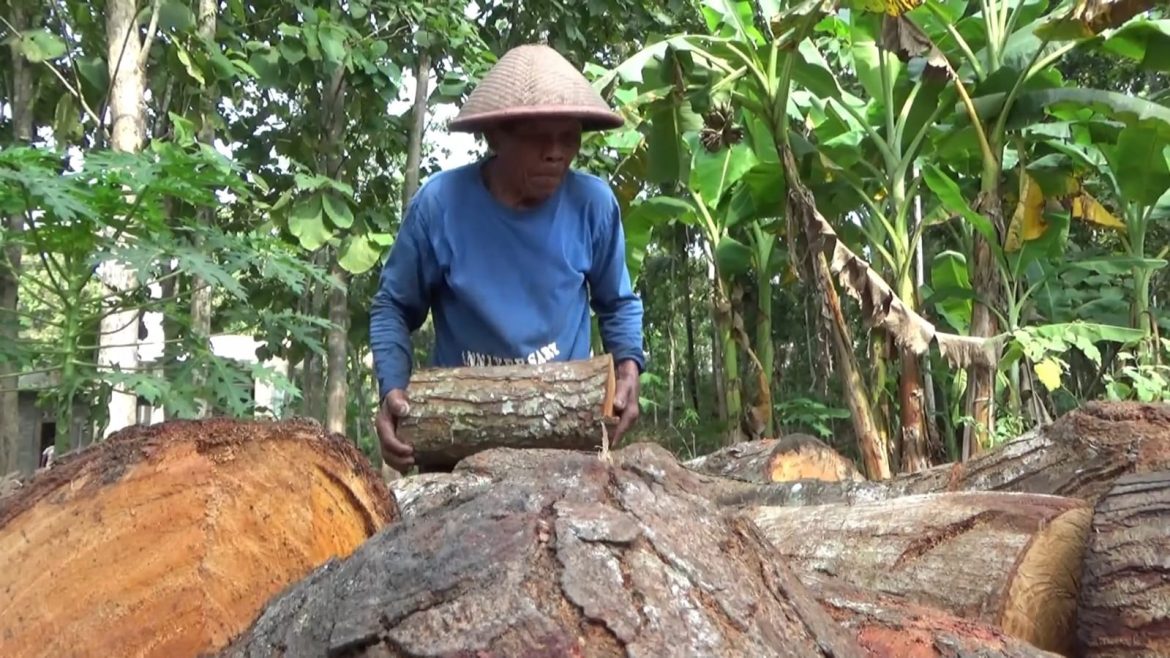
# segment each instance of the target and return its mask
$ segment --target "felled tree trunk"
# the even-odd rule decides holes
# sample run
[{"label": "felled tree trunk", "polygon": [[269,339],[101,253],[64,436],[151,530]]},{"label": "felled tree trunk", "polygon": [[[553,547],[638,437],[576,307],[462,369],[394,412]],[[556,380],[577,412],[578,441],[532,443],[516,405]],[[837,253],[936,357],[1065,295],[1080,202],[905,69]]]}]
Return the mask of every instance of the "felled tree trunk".
[{"label": "felled tree trunk", "polygon": [[423,473],[400,478],[390,483],[389,488],[396,501],[403,519],[406,519],[429,513],[450,503],[460,500],[465,496],[479,491],[490,479],[473,473],[457,472],[439,472],[437,473]]},{"label": "felled tree trunk", "polygon": [[854,634],[857,640],[872,658],[1057,658],[1058,654],[1047,652],[1006,634],[992,625],[955,616],[937,609],[912,603],[905,599],[849,585],[840,579],[817,574],[807,574],[800,577],[833,618]]},{"label": "felled tree trunk", "polygon": [[495,449],[479,453],[459,466],[492,480],[474,495],[393,526],[368,541],[348,559],[325,566],[273,600],[255,623],[220,655],[229,657],[296,656],[582,656],[859,657],[865,654],[779,560],[752,522],[720,515],[714,505],[654,465],[662,454],[641,447],[611,452],[612,464],[585,452]]},{"label": "felled tree trunk", "polygon": [[837,576],[855,586],[906,597],[910,601],[999,627],[1009,634],[1042,649],[1064,653],[1071,649],[1081,560],[1092,511],[1082,500],[1025,494],[968,492],[907,497],[879,503],[792,508],[759,508],[748,513],[777,548],[779,561],[791,566],[800,575],[822,573]]},{"label": "felled tree trunk", "polygon": [[482,450],[499,447],[522,448],[539,447],[572,450],[597,450],[602,444],[603,423],[612,418],[615,377],[612,356],[605,354],[591,359],[540,364],[427,369],[415,373],[408,386],[410,413],[399,421],[399,434],[413,445],[416,464],[427,469],[449,469],[461,459]]},{"label": "felled tree trunk", "polygon": [[794,506],[881,500],[916,494],[950,491],[1007,491],[1057,495],[1095,502],[1121,475],[1170,469],[1170,405],[1123,402],[1090,402],[1047,425],[963,462],[935,467],[913,474],[899,476],[885,482],[810,482],[766,484],[753,487],[723,487],[716,491],[722,504],[740,506],[761,505]]},{"label": "felled tree trunk", "polygon": [[0,502],[0,573],[0,639],[4,655],[29,658],[76,655],[148,657],[192,656],[222,648],[232,636],[247,626],[269,598],[331,558],[343,557],[398,516],[386,488],[353,446],[310,421],[274,423],[212,419],[130,427],[97,444],[69,455]]},{"label": "felled tree trunk", "polygon": [[689,461],[684,464],[688,468],[702,473],[752,482],[786,482],[802,480],[841,481],[861,481],[865,479],[853,463],[842,456],[822,441],[810,435],[797,433],[785,436],[780,439],[765,439],[739,443]]},{"label": "felled tree trunk", "polygon": [[1096,506],[1085,558],[1079,610],[1078,655],[1088,658],[1156,658],[1170,656],[1170,523],[1170,472],[1129,475],[1118,480],[1113,488]]}]

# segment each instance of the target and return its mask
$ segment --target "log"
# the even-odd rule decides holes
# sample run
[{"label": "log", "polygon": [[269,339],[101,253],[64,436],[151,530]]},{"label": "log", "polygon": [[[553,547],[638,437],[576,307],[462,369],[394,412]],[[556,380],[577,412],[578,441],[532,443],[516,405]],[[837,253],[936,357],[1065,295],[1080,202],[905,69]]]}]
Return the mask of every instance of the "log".
[{"label": "log", "polygon": [[1058,654],[1042,650],[1006,634],[992,625],[955,616],[940,610],[916,604],[902,598],[849,585],[840,579],[818,574],[805,574],[801,579],[831,616],[851,632],[870,658],[1057,658]]},{"label": "log", "polygon": [[490,481],[487,477],[472,473],[436,472],[424,473],[403,477],[392,482],[389,488],[396,501],[403,520],[428,513],[459,500],[468,495],[475,493]]},{"label": "log", "polygon": [[1073,644],[1080,567],[1092,512],[1084,501],[1036,494],[965,492],[922,495],[854,506],[840,505],[758,508],[747,512],[798,575],[824,573],[841,578],[855,586],[904,597],[912,602],[988,624],[1041,649],[1067,654]]},{"label": "log", "polygon": [[1111,491],[1098,502],[1093,515],[1092,528],[1084,560],[1079,612],[1078,643],[1079,655],[1087,658],[1170,657],[1170,526],[1167,521],[1170,510],[1170,471],[1147,474],[1134,474],[1118,479]]},{"label": "log", "polygon": [[1091,402],[1056,419],[1052,424],[1039,428],[961,463],[946,464],[881,482],[823,482],[808,480],[797,482],[734,487],[724,484],[716,493],[721,504],[731,506],[795,506],[878,501],[925,493],[955,491],[1002,491],[1057,495],[1094,502],[1123,474],[1170,470],[1170,404],[1151,404],[1131,402]]},{"label": "log", "polygon": [[669,658],[673,656],[844,658],[865,656],[859,647],[786,568],[750,521],[721,515],[714,505],[659,470],[636,462],[637,451],[614,450],[608,462],[595,455],[571,451],[491,449],[468,459],[503,469],[473,495],[388,527],[344,560],[331,562],[271,601],[257,621],[219,655],[229,658],[276,656],[474,656],[486,658],[560,656]]},{"label": "log", "polygon": [[397,516],[386,488],[354,446],[311,421],[262,422],[210,419],[131,427],[60,460],[0,504],[0,622],[1,654],[25,658],[71,656],[167,657],[193,656],[223,648],[231,637],[247,626],[269,598],[329,559],[344,557]]},{"label": "log", "polygon": [[816,480],[832,482],[845,481],[864,481],[864,477],[852,462],[842,456],[821,440],[808,434],[794,433],[778,439],[764,439],[738,443],[684,463],[687,468],[706,474],[752,482],[787,482],[805,480]]},{"label": "log", "polygon": [[540,364],[424,369],[413,374],[408,387],[409,414],[399,421],[399,435],[413,445],[416,464],[427,470],[449,470],[461,459],[480,451],[492,448],[547,448],[589,451],[601,448],[602,424],[615,425],[613,405],[615,382],[614,364],[610,355],[605,354],[591,359]]}]

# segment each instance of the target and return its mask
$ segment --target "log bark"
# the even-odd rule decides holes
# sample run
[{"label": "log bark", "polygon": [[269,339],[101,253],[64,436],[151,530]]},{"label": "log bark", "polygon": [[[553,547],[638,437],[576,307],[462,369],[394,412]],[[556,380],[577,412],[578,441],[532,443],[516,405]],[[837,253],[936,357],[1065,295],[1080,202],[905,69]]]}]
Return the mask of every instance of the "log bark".
[{"label": "log bark", "polygon": [[1166,521],[1170,508],[1170,472],[1163,472],[1129,475],[1119,479],[1111,491],[1099,501],[1095,509],[1084,564],[1079,608],[1078,655],[1088,658],[1170,657],[1170,526]]},{"label": "log bark", "polygon": [[1046,494],[1083,499],[1093,504],[1120,477],[1129,473],[1146,473],[1170,469],[1170,405],[1127,402],[1090,402],[1044,426],[978,455],[966,462],[942,465],[913,474],[901,475],[885,482],[800,482],[731,487],[725,484],[715,492],[722,504],[740,506],[794,506],[886,500],[909,495],[951,491],[998,491]]},{"label": "log bark", "polygon": [[248,625],[270,597],[332,558],[344,557],[398,515],[385,487],[357,450],[341,437],[325,434],[314,421],[267,422],[208,419],[134,426],[88,448],[68,455],[0,502],[0,564],[20,567],[0,569],[0,633],[5,655],[31,658],[73,655],[159,657],[192,656],[222,648],[230,638]]},{"label": "log bark", "polygon": [[450,469],[461,459],[489,448],[552,448],[570,450],[598,450],[601,446],[603,425],[613,424],[613,402],[615,379],[612,357],[606,354],[591,359],[530,365],[515,365],[426,369],[414,374],[408,386],[410,413],[399,422],[399,435],[412,444],[416,463],[426,470]]},{"label": "log bark", "polygon": [[780,559],[800,575],[822,573],[837,576],[855,586],[904,597],[910,601],[1001,628],[1006,633],[1045,650],[1066,654],[1072,648],[1080,566],[1091,517],[1091,507],[1082,501],[1051,496],[1005,493],[968,492],[917,496],[853,506],[841,505],[795,508],[758,508],[748,513],[777,548]]},{"label": "log bark", "polygon": [[865,479],[853,463],[842,456],[822,441],[810,435],[797,433],[777,439],[765,439],[739,443],[686,462],[685,466],[698,472],[721,477],[760,483],[814,480],[833,482],[844,481],[861,481]]},{"label": "log bark", "polygon": [[497,449],[481,452],[459,465],[459,472],[472,472],[469,462],[492,481],[474,496],[394,525],[371,539],[346,560],[329,563],[269,603],[262,615],[220,655],[227,657],[298,656],[591,656],[680,656],[846,658],[865,655],[779,560],[752,522],[728,517],[686,485],[637,457],[650,449],[610,452],[610,460],[574,451]]},{"label": "log bark", "polygon": [[481,475],[461,472],[457,473],[435,472],[437,473],[423,473],[399,478],[389,485],[390,492],[394,496],[402,517],[406,519],[430,513],[469,494],[477,493],[491,480]]},{"label": "log bark", "polygon": [[807,574],[801,578],[821,604],[835,620],[851,632],[870,658],[1057,658],[1059,654],[1045,651],[1006,634],[995,626],[955,616],[934,608],[912,603],[903,598],[849,585],[840,579],[818,574]]}]

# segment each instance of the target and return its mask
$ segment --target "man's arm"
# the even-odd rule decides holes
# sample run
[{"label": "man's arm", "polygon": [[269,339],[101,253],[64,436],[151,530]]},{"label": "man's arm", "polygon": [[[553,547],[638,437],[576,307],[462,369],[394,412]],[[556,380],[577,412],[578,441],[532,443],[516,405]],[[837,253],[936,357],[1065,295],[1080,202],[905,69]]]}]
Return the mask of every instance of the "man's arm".
[{"label": "man's arm", "polygon": [[588,277],[591,295],[591,306],[598,316],[600,332],[605,350],[613,356],[616,365],[629,360],[636,364],[638,375],[645,370],[645,357],[643,349],[643,303],[633,290],[626,262],[625,241],[619,206],[611,193],[607,202],[605,215],[599,223],[594,238],[593,264]]},{"label": "man's arm", "polygon": [[419,328],[429,312],[431,290],[437,277],[437,266],[430,242],[424,233],[425,219],[417,194],[409,205],[402,226],[380,275],[379,287],[373,299],[370,314],[370,343],[381,400],[393,389],[406,389],[411,374],[413,357],[411,334]]}]

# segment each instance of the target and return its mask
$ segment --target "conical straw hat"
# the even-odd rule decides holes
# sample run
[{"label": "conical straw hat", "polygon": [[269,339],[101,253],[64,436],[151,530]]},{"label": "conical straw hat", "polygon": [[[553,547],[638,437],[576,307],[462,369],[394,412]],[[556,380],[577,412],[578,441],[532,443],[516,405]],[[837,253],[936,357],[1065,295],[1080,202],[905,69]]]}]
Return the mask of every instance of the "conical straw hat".
[{"label": "conical straw hat", "polygon": [[454,131],[478,132],[497,121],[541,117],[571,117],[580,120],[585,131],[612,129],[623,125],[624,119],[612,110],[584,76],[567,59],[546,45],[529,44],[515,47],[507,52],[487,74],[469,96],[456,118],[451,121],[449,128]]}]

